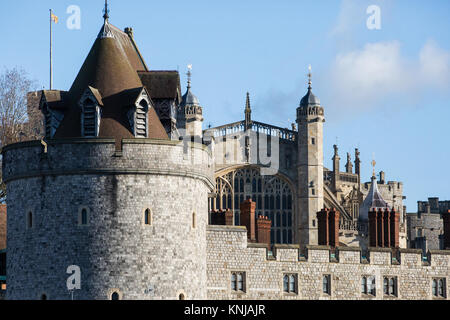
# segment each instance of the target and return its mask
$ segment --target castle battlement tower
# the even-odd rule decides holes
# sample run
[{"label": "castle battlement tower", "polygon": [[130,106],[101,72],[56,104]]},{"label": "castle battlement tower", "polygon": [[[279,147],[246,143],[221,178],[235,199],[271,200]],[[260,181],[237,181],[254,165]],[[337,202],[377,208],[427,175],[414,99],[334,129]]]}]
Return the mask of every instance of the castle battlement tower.
[{"label": "castle battlement tower", "polygon": [[[115,299],[207,299],[206,242],[206,227],[208,223],[208,195],[214,188],[214,167],[210,150],[204,144],[187,141],[170,140],[155,110],[152,87],[168,87],[167,82],[141,76],[147,69],[131,36],[111,25],[106,6],[103,25],[91,50],[69,91],[43,91],[39,108],[45,115],[46,135],[44,141],[34,141],[8,145],[2,149],[3,163],[3,178],[7,188],[8,222],[8,282],[7,299],[72,299],[92,300]],[[73,266],[80,271],[80,287],[71,292],[67,284]]]},{"label": "castle battlement tower", "polygon": [[318,225],[316,219],[317,212],[321,211],[324,207],[323,203],[323,135],[324,111],[320,104],[320,100],[312,93],[311,69],[310,67],[308,92],[301,100],[300,105],[297,111],[298,135],[298,160],[297,164],[298,170],[298,239],[301,246],[312,245],[317,245],[318,241]]}]

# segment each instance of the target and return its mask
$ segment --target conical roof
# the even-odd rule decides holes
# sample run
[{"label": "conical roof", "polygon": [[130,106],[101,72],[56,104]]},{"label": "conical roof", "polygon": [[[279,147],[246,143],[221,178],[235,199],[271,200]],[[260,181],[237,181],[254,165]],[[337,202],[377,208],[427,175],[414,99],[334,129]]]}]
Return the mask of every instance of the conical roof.
[{"label": "conical roof", "polygon": [[200,106],[200,103],[198,99],[192,92],[190,87],[188,87],[186,92],[184,96],[183,94],[181,105],[184,106],[188,106],[193,105]]},{"label": "conical roof", "polygon": [[[102,118],[100,126],[99,137],[121,139],[134,137],[131,131],[129,122],[126,115],[127,108],[133,102],[127,103],[124,98],[130,90],[144,88],[136,69],[136,61],[132,64],[129,44],[126,48],[120,30],[111,25],[106,19],[100,31],[69,92],[69,98],[70,108],[66,113],[63,121],[55,134],[55,138],[80,137],[81,130],[79,101],[86,89],[90,87],[98,90],[104,104],[102,108]],[[149,138],[168,139],[166,132],[155,112],[148,112]]]},{"label": "conical roof", "polygon": [[311,86],[310,88],[309,86],[307,94],[302,98],[300,103],[300,107],[303,107],[311,105],[320,105],[320,101],[312,92]]},{"label": "conical roof", "polygon": [[376,210],[380,209],[389,208],[389,206],[383,198],[378,188],[376,178],[375,176],[372,176],[372,182],[371,187],[367,196],[363,202],[360,208],[359,219],[366,221],[368,220],[368,214],[370,210],[376,209]]}]

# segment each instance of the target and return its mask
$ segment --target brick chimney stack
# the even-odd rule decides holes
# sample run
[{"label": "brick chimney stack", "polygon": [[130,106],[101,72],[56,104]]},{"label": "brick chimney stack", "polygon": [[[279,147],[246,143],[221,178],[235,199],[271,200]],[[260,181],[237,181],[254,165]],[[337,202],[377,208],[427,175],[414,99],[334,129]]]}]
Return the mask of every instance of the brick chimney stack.
[{"label": "brick chimney stack", "polygon": [[266,244],[269,248],[271,244],[270,232],[271,228],[271,220],[264,216],[260,215],[257,220],[256,223],[256,238],[258,243],[262,243]]},{"label": "brick chimney stack", "polygon": [[317,213],[318,225],[318,244],[323,245],[335,247],[339,246],[339,225],[340,213],[335,208],[331,209],[326,208]]},{"label": "brick chimney stack", "polygon": [[444,228],[444,250],[450,250],[450,210],[446,211],[448,212],[442,214],[443,218]]},{"label": "brick chimney stack", "polygon": [[255,214],[256,206],[256,202],[254,202],[250,199],[248,199],[241,203],[240,208],[240,217],[241,225],[246,227],[247,229],[248,238],[250,242],[256,242],[256,219]]},{"label": "brick chimney stack", "polygon": [[395,209],[391,210],[387,208],[383,210],[382,208],[377,209],[373,208],[369,213],[369,246],[372,247],[399,248],[399,221],[400,217],[399,213]]}]

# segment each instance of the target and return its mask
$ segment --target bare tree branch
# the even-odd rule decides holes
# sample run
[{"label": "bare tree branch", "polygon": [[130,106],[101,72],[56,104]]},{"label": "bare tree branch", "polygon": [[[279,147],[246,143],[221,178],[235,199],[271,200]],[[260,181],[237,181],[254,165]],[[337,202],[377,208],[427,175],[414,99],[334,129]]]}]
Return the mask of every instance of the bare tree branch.
[{"label": "bare tree branch", "polygon": [[[23,69],[14,68],[5,70],[0,76],[0,148],[9,144],[29,140],[33,140],[37,138],[33,133],[33,128],[41,125],[29,120],[27,114],[27,93],[33,89],[36,85],[34,81],[30,80],[27,73]],[[5,201],[6,197],[6,188],[2,180],[2,174],[0,170],[0,203]],[[0,162],[1,164],[1,155]]]}]

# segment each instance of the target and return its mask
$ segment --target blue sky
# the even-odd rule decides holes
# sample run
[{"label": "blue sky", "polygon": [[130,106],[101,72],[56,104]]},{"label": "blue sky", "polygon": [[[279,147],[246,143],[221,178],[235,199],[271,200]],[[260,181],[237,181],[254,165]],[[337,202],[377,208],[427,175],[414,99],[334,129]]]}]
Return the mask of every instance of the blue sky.
[{"label": "blue sky", "polygon": [[[306,93],[306,69],[310,63],[313,69],[313,91],[321,100],[326,116],[324,149],[325,165],[331,167],[332,147],[337,141],[343,163],[347,152],[351,152],[353,158],[355,146],[361,150],[364,180],[369,180],[371,173],[370,163],[374,153],[378,170],[385,170],[387,180],[403,181],[409,213],[416,210],[416,202],[431,196],[450,199],[450,172],[448,165],[450,157],[448,120],[450,116],[450,2],[446,0],[344,0],[340,1],[262,0],[204,0],[128,1],[110,0],[110,22],[120,28],[133,27],[137,43],[149,67],[154,70],[180,70],[184,91],[186,80],[185,73],[187,64],[193,64],[193,90],[204,108],[205,124],[215,126],[243,119],[246,92],[250,91],[254,119],[287,128],[295,119],[295,111],[302,96]],[[61,19],[54,27],[54,88],[64,90],[69,89],[101,26],[103,1],[47,0],[0,1],[2,49],[0,53],[0,66],[10,68],[16,66],[23,67],[39,84],[39,89],[48,87],[49,8]],[[379,5],[381,16],[381,30],[369,30],[365,24],[370,15],[365,12],[370,5]],[[81,30],[69,30],[66,24],[70,15],[66,11],[71,4],[81,8]]]}]

